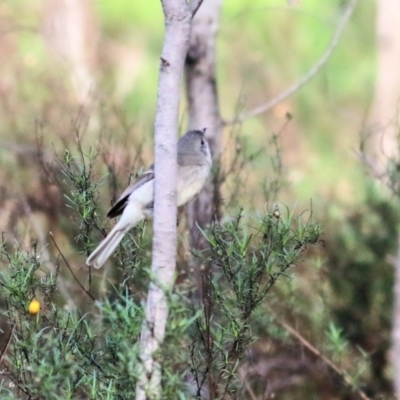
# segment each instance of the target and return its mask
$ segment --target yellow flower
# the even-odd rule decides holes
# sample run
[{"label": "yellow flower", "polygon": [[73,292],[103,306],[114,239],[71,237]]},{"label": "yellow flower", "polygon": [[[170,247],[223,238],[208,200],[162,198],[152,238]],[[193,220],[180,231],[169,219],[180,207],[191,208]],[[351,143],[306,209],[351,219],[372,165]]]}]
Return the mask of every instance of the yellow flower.
[{"label": "yellow flower", "polygon": [[31,315],[35,315],[39,313],[41,306],[39,301],[35,299],[33,299],[30,303],[28,309],[28,310]]}]

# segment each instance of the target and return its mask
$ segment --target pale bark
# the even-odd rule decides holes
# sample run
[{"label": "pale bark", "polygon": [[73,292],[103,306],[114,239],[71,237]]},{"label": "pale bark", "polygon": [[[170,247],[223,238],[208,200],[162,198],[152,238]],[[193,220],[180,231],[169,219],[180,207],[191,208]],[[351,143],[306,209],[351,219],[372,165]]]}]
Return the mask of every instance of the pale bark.
[{"label": "pale bark", "polygon": [[140,342],[140,374],[136,390],[136,400],[160,399],[161,389],[161,374],[159,361],[155,358],[155,353],[163,342],[168,314],[168,306],[165,292],[170,290],[173,284],[176,260],[176,227],[177,213],[176,198],[177,180],[176,173],[178,117],[181,79],[183,72],[184,62],[189,43],[191,24],[191,11],[185,0],[162,0],[165,19],[166,33],[161,58],[158,89],[157,108],[155,127],[155,192],[152,273],[154,280],[150,285],[146,307],[146,315],[142,330]]},{"label": "pale bark", "polygon": [[[222,0],[206,0],[197,13],[193,20],[190,45],[185,64],[186,91],[189,114],[189,129],[199,129],[206,128],[206,136],[209,143],[213,159],[213,166],[212,173],[203,189],[197,198],[188,205],[188,226],[190,234],[190,245],[192,249],[207,249],[207,243],[198,227],[204,228],[214,220],[219,218],[220,195],[218,182],[218,176],[221,145],[222,121],[220,115],[217,85],[216,80],[216,37],[218,29]],[[193,275],[198,289],[196,295],[203,300],[206,318],[209,319],[211,314],[210,293],[211,284],[210,266],[201,269],[196,265],[192,265]],[[213,398],[214,386],[209,373],[206,388],[202,394],[203,398]],[[194,259],[191,264],[196,264]]]},{"label": "pale bark", "polygon": [[95,63],[98,37],[98,31],[92,8],[91,0],[44,0],[43,4],[44,8],[44,21],[43,32],[45,41],[50,49],[61,59],[69,73],[71,78],[71,82],[76,94],[78,102],[82,104],[88,102],[89,93],[94,89],[95,83],[93,69]]},{"label": "pale bark", "polygon": [[185,65],[186,81],[186,89],[189,113],[189,129],[198,129],[207,128],[206,133],[213,158],[213,173],[202,192],[188,207],[189,218],[190,240],[192,248],[201,249],[206,248],[206,243],[197,225],[203,228],[219,215],[219,187],[215,184],[220,155],[222,124],[219,107],[216,80],[216,62],[215,47],[222,0],[206,0],[193,19],[190,45]]},{"label": "pale bark", "polygon": [[[370,149],[372,169],[375,175],[386,181],[386,174],[387,158],[399,158],[400,110],[400,76],[399,72],[400,58],[400,31],[398,26],[400,19],[400,1],[380,0],[377,4],[376,31],[377,35],[377,72],[375,94],[371,117],[369,122],[374,134],[372,144]],[[398,252],[395,264],[394,306],[392,336],[392,349],[391,356],[394,372],[394,386],[396,398],[400,398],[400,236],[398,242]]]},{"label": "pale bark", "polygon": [[400,121],[399,115],[400,85],[400,76],[399,72],[400,58],[400,31],[398,26],[400,19],[400,2],[391,0],[379,0],[377,4],[376,29],[377,35],[377,73],[374,100],[370,122],[374,135],[374,139],[370,150],[377,163],[381,169],[385,168],[388,157],[394,157],[398,155],[398,141]]}]

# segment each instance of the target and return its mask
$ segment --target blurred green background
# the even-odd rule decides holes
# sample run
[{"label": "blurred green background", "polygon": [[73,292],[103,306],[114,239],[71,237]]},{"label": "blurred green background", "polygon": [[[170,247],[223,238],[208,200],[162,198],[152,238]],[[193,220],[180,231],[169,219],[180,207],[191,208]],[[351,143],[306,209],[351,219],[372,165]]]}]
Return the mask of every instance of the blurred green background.
[{"label": "blurred green background", "polygon": [[[83,273],[84,254],[76,254],[68,225],[63,189],[45,173],[43,167],[56,168],[56,160],[67,148],[74,149],[78,136],[86,153],[92,148],[101,155],[95,164],[96,179],[104,179],[101,203],[106,210],[113,196],[106,179],[110,165],[119,178],[118,193],[128,181],[128,175],[151,163],[159,61],[164,33],[162,9],[159,0],[137,1],[86,0],[69,7],[57,0],[1,0],[0,5],[0,226],[9,241],[16,238],[27,246],[36,239],[43,248],[48,242],[48,232],[52,231],[62,245],[74,268]],[[276,201],[300,212],[313,206],[314,218],[323,224],[323,240],[311,259],[298,266],[279,308],[299,324],[309,339],[323,348],[328,320],[340,327],[352,347],[338,362],[351,369],[358,346],[371,356],[372,363],[365,375],[367,391],[377,398],[389,398],[391,394],[389,359],[393,273],[390,258],[396,251],[398,211],[390,192],[374,180],[356,153],[368,128],[377,89],[377,62],[376,3],[371,0],[359,1],[331,58],[309,83],[268,112],[235,126],[227,125],[223,132],[223,166],[228,166],[233,154],[232,133],[245,140],[248,153],[263,149],[262,153],[237,173],[243,179],[235,204],[251,211],[264,209],[266,199],[261,187],[271,175],[271,137],[277,135],[283,166],[282,174],[283,186]],[[217,43],[217,81],[222,118],[229,120],[270,100],[301,78],[324,53],[347,4],[343,1],[302,0],[297,2],[226,0],[223,4]],[[187,110],[184,97],[181,103],[181,132],[187,128]],[[232,178],[222,186],[223,197],[231,197],[234,186]],[[315,398],[351,398],[337,393]],[[293,117],[287,123],[287,112]]]},{"label": "blurred green background", "polygon": [[[89,144],[94,144],[102,127],[116,140],[130,128],[136,136],[151,140],[155,108],[159,57],[163,38],[163,17],[159,2],[154,0],[143,5],[129,1],[112,2],[100,1],[85,2],[84,29],[72,42],[62,42],[61,34],[54,27],[63,11],[48,1],[3,1],[0,9],[3,31],[1,36],[2,84],[1,137],[27,141],[34,128],[34,121],[46,122],[43,129],[54,126],[57,131],[45,132],[44,137],[56,145],[61,131],[67,131],[78,101],[92,98],[98,109],[96,125],[94,119],[87,135]],[[359,134],[373,99],[375,67],[375,33],[371,27],[375,10],[375,2],[365,1],[360,3],[346,28],[336,50],[326,66],[303,88],[268,113],[244,122],[239,132],[249,140],[252,149],[267,142],[271,134],[280,132],[286,176],[295,194],[295,200],[334,196],[343,201],[361,200],[362,192],[354,182],[360,182],[360,165],[352,150],[359,146]],[[322,55],[338,22],[343,5],[340,1],[321,2],[304,0],[297,6],[289,7],[285,1],[262,1],[249,3],[237,0],[223,3],[217,50],[217,75],[222,117],[229,120],[239,111],[250,110],[276,96],[306,73]],[[91,94],[78,94],[74,87],[80,67],[94,82]],[[261,180],[264,174],[262,159],[253,172]],[[281,132],[287,111],[293,115],[293,121]],[[185,103],[182,102],[182,131],[185,127]],[[68,58],[68,54],[76,60],[76,68]],[[264,199],[257,197],[257,206],[262,205]],[[107,120],[105,127],[99,114]]]}]

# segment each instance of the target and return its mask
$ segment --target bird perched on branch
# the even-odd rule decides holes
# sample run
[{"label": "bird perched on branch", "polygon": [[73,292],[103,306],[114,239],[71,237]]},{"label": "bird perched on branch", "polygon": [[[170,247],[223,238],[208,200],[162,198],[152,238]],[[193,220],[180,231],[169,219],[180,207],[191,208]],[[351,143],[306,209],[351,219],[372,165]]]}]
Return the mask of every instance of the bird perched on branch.
[{"label": "bird perched on branch", "polygon": [[[153,214],[154,196],[154,166],[151,166],[141,177],[127,188],[107,214],[107,217],[112,218],[121,216],[118,222],[105,238],[91,254],[85,263],[98,269],[106,262],[127,232],[141,221],[147,218],[152,218]],[[177,161],[178,165],[177,178],[177,207],[182,206],[194,198],[200,191],[204,185],[209,173],[212,161],[208,143],[205,138],[205,129],[190,131],[180,138],[177,145]]]}]

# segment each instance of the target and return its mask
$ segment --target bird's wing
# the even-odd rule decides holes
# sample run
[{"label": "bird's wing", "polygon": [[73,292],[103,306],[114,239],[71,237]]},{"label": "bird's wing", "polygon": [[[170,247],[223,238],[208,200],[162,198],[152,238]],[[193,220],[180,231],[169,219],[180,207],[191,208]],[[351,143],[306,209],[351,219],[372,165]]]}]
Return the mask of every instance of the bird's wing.
[{"label": "bird's wing", "polygon": [[140,187],[154,178],[154,167],[153,165],[145,172],[134,182],[125,190],[110,210],[108,211],[107,216],[109,218],[114,218],[121,215],[127,203],[129,196],[136,190]]}]

